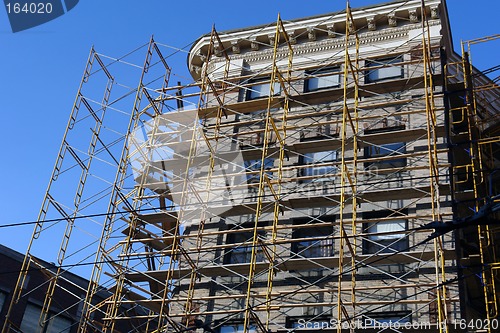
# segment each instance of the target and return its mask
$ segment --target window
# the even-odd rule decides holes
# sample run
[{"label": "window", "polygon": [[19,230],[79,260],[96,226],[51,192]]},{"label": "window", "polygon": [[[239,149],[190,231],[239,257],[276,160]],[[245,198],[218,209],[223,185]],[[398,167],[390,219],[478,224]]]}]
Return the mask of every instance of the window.
[{"label": "window", "polygon": [[[26,332],[36,332],[40,331],[39,321],[42,309],[40,306],[31,303],[27,303],[21,324],[21,331]],[[71,329],[72,323],[70,319],[60,316],[61,315],[56,316],[49,312],[49,319],[44,328],[44,333],[69,333]]]},{"label": "window", "polygon": [[[259,183],[260,177],[260,173],[262,162],[261,158],[257,160],[248,160],[244,161],[244,165],[246,173],[246,179],[248,184],[255,183]],[[270,179],[272,176],[272,171],[270,171],[274,165],[274,158],[264,158],[264,167],[265,173]]]},{"label": "window", "polygon": [[[397,142],[395,143],[391,143],[376,145],[371,145],[364,148],[364,153],[366,158],[378,159],[373,162],[365,162],[365,168],[376,169],[399,168],[406,166],[407,162],[406,157],[396,158],[394,157],[406,153],[406,142]],[[363,134],[367,135],[401,130],[406,129],[404,125],[372,129],[365,129]],[[380,160],[380,158],[391,156],[389,158]]]},{"label": "window", "polygon": [[[265,144],[266,132],[265,127],[268,110],[259,110],[240,115],[237,120],[244,123],[241,124],[235,123],[235,130],[240,146],[244,149],[251,147],[261,146]],[[267,144],[271,145],[276,142],[276,134],[272,129],[268,129],[267,136]],[[279,108],[272,108],[268,111],[272,114],[279,111]]]},{"label": "window", "polygon": [[316,315],[306,315],[304,316],[299,316],[287,317],[286,322],[286,328],[297,330],[325,330],[332,329],[335,325],[332,324],[331,320],[328,316],[320,315],[322,316]]},{"label": "window", "polygon": [[[292,253],[297,257],[313,258],[322,257],[329,257],[334,255],[334,242],[333,237],[334,229],[332,225],[321,226],[320,222],[330,223],[335,221],[334,216],[324,216],[318,219],[321,221],[312,221],[308,218],[302,219],[294,219],[293,224],[296,225],[301,225],[294,229],[292,233],[293,242],[292,245]],[[308,225],[310,222],[311,226]]]},{"label": "window", "polygon": [[375,223],[370,223],[367,227],[365,231],[368,235],[368,240],[366,243],[366,253],[371,254],[379,252],[382,253],[391,253],[395,251],[403,251],[408,248],[408,242],[404,233],[396,233],[398,232],[402,232],[406,230],[406,220],[393,220],[389,221],[383,221]]},{"label": "window", "polygon": [[69,333],[72,325],[72,323],[69,319],[59,316],[55,317],[52,317],[48,323],[46,333]]},{"label": "window", "polygon": [[321,165],[315,166],[319,164],[327,163],[336,161],[337,157],[337,151],[325,151],[309,153],[305,153],[301,158],[301,164],[306,165],[310,165],[312,166],[300,169],[299,175],[308,178],[300,180],[302,183],[317,182],[327,182],[329,181],[333,182],[335,179],[335,175],[337,171],[337,167],[332,165],[327,165],[323,166]]},{"label": "window", "polygon": [[[253,234],[253,229],[248,231],[235,232],[227,234],[227,244],[233,244],[235,245],[227,249],[224,258],[224,264],[234,264],[251,263],[252,246]],[[264,261],[264,255],[260,246],[257,244],[256,251],[256,261],[259,262]],[[265,231],[258,231],[258,238],[265,238]],[[251,225],[247,225],[246,228],[251,228]]]},{"label": "window", "polygon": [[[407,220],[403,218],[399,219],[384,220],[373,222],[363,224],[364,233],[368,234],[363,242],[364,254],[385,253],[392,253],[396,251],[405,251],[409,246],[405,231],[407,230]],[[392,216],[396,217],[406,215],[406,213],[401,213],[395,216],[395,213],[390,211],[380,211],[362,214],[364,219],[376,218],[382,218]]]},{"label": "window", "polygon": [[[378,145],[374,145],[365,147],[365,158],[378,158],[390,156],[395,156],[406,153],[406,145],[403,141],[398,143],[393,143]],[[387,169],[388,168],[400,168],[406,166],[406,157],[401,158],[396,158],[392,159],[380,160],[373,162],[369,162],[365,163],[365,168]]]},{"label": "window", "polygon": [[[246,93],[245,100],[251,100],[268,97],[270,92],[270,78],[265,78],[263,79],[259,79],[250,81],[249,83],[252,84],[250,87],[246,88]],[[281,91],[281,86],[279,82],[275,82],[273,87],[274,89],[274,96],[280,95]],[[264,83],[258,83],[262,81]]]},{"label": "window", "polygon": [[400,64],[402,61],[401,57],[396,57],[394,58],[388,58],[376,60],[371,61],[367,62],[366,66],[368,70],[366,74],[365,81],[367,83],[371,83],[389,79],[402,78],[404,77],[404,70],[403,65]]},{"label": "window", "polygon": [[300,141],[318,140],[331,138],[334,137],[338,137],[340,128],[339,127],[340,122],[338,120],[332,124],[332,114],[327,115],[322,117],[311,117],[311,124],[303,127],[300,131]]},{"label": "window", "polygon": [[[242,323],[237,323],[233,324],[229,324],[223,325],[219,327],[219,332],[222,333],[243,333],[244,331],[244,324]],[[248,333],[256,333],[257,331],[255,326],[251,325],[250,326],[247,330]]]},{"label": "window", "polygon": [[309,71],[306,72],[306,79],[304,82],[304,91],[308,92],[340,86],[340,80],[339,67],[329,68],[325,68]]},{"label": "window", "polygon": [[379,328],[394,327],[396,323],[402,324],[411,322],[411,313],[408,311],[397,311],[393,312],[370,313],[369,315],[363,315],[362,319],[368,329],[369,327]]}]

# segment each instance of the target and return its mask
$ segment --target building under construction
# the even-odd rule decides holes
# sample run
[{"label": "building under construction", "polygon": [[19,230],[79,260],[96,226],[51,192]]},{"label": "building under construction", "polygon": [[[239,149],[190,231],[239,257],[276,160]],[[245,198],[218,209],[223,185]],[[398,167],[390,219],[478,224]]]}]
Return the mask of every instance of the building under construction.
[{"label": "building under construction", "polygon": [[[53,295],[64,293],[78,306],[80,316],[57,332],[289,332],[318,329],[334,332],[499,332],[499,225],[500,91],[494,76],[497,66],[481,73],[469,61],[475,44],[496,41],[500,34],[462,43],[461,55],[453,50],[445,0],[400,0],[373,6],[343,11],[288,21],[280,17],[273,24],[203,35],[190,48],[187,64],[194,81],[184,86],[173,80],[163,44],[154,41],[120,58],[110,58],[92,49],[16,288],[7,297],[9,309],[1,332],[23,332],[23,320],[11,316],[21,299],[30,299],[30,291],[23,288],[32,270],[46,271],[46,281],[38,287],[45,291],[45,301],[37,307],[40,332],[52,332],[51,323],[68,309],[57,308]],[[64,272],[88,267],[89,286],[77,292],[63,288]],[[57,271],[34,259],[38,247],[55,250]],[[104,289],[110,297],[97,299]]]}]

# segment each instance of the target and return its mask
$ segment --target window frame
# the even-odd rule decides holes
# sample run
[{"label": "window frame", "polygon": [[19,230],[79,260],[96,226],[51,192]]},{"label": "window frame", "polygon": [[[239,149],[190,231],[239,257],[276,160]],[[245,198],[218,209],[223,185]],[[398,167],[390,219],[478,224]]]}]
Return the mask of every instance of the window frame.
[{"label": "window frame", "polygon": [[[372,324],[375,325],[380,325],[386,323],[392,323],[390,324],[398,323],[402,324],[407,323],[411,323],[412,319],[411,312],[404,310],[402,311],[375,312],[369,314],[369,316],[365,315],[362,316],[362,320],[366,323],[370,321],[377,321]],[[371,326],[368,326],[365,328],[370,329]]]},{"label": "window frame", "polygon": [[[319,68],[305,71],[304,87],[303,91],[306,93],[308,92],[312,92],[334,88],[339,88],[341,85],[341,79],[340,66],[327,66],[329,67]],[[328,84],[330,81],[329,79],[334,77],[337,79],[337,83]],[[317,86],[311,89],[311,83],[317,81]],[[332,73],[331,75],[323,75],[321,74]],[[319,74],[321,76],[315,76]],[[333,82],[336,80],[331,80]],[[326,84],[323,83],[326,82]]]},{"label": "window frame", "polygon": [[[244,88],[244,97],[245,101],[257,100],[258,99],[268,98],[270,91],[270,77],[263,77],[261,78],[251,79],[246,82],[247,87]],[[279,82],[274,82],[274,96],[279,96],[281,93],[281,86]],[[258,86],[258,90],[256,89]]]},{"label": "window frame", "polygon": [[[313,329],[327,329],[332,327],[331,317],[324,315],[302,315],[300,316],[287,316],[286,318],[285,327],[289,329],[293,329],[295,331],[306,331],[304,330],[310,331]],[[301,328],[300,326],[302,322],[307,326]],[[317,326],[322,327],[320,328],[314,328]],[[313,327],[307,327],[311,325]]]},{"label": "window frame", "polygon": [[[381,158],[389,156],[394,156],[406,153],[406,142],[397,142],[395,143],[383,144],[375,146],[375,145],[368,146],[364,148],[364,154],[365,158]],[[373,168],[374,166],[378,169],[387,169],[402,168],[407,165],[407,157],[402,157],[400,158],[369,162],[365,162],[365,169]],[[386,152],[387,153],[383,153],[382,150]],[[377,152],[375,151],[380,150]]]},{"label": "window frame", "polygon": [[[262,162],[262,159],[256,159],[254,160],[244,160],[244,168],[246,180],[247,184],[255,184],[260,182],[260,174],[258,173],[256,174],[252,172],[260,171]],[[268,157],[264,159],[264,172],[271,180],[273,173],[270,169],[274,168],[274,163],[275,159]]]},{"label": "window frame", "polygon": [[[365,74],[365,84],[375,83],[388,80],[392,80],[400,78],[404,78],[404,64],[403,66],[404,59],[400,58],[404,55],[397,55],[399,56],[376,58],[371,60],[367,60],[365,64],[366,71]],[[380,73],[392,71],[396,72],[395,68],[398,63],[402,64],[398,66],[400,70],[397,74],[385,74],[381,77]],[[374,69],[370,69],[370,67],[378,67]],[[376,78],[372,77],[376,75],[378,76]]]},{"label": "window frame", "polygon": [[[307,179],[300,179],[299,183],[326,183],[331,182],[333,183],[336,179],[335,175],[338,171],[338,167],[334,166],[315,166],[318,164],[329,163],[338,161],[338,150],[324,150],[326,151],[310,152],[305,153],[299,157],[299,164],[303,167],[299,169],[298,177],[308,177],[315,176],[315,178]],[[320,153],[334,154],[335,156],[330,159],[324,159],[324,157],[319,159],[315,159],[314,154],[322,154]],[[311,154],[314,156],[307,156]]]},{"label": "window frame", "polygon": [[[215,331],[219,333],[228,333],[232,332],[237,333],[242,333],[244,330],[244,326],[243,328],[244,322],[241,320],[233,320],[235,319],[220,323],[216,322],[216,326],[217,326]],[[250,325],[249,329],[246,331],[249,333],[256,333],[257,331],[257,327],[253,325]],[[228,328],[228,330],[224,330],[224,328]],[[231,326],[234,329],[230,330]]]},{"label": "window frame", "polygon": [[[402,154],[406,154],[406,142],[392,142],[378,145],[369,145],[364,148],[364,158],[379,158],[389,156],[394,156]],[[407,157],[401,157],[399,158],[364,163],[364,168],[368,169],[374,166],[379,169],[404,168],[407,164]],[[365,130],[363,134],[367,135],[381,133],[383,133],[400,130],[404,130],[406,126],[403,125],[399,126],[374,129]],[[386,153],[381,153],[383,149]],[[376,153],[377,148],[380,152]]]},{"label": "window frame", "polygon": [[[48,319],[45,324],[42,330],[47,333],[58,332],[70,333],[75,322],[70,318],[65,316],[59,315],[54,315],[54,311],[49,311],[48,315]],[[26,324],[29,318],[25,319],[29,306],[33,309],[32,313],[30,315],[35,315],[35,329],[36,331],[40,330],[39,324],[39,320],[42,309],[42,307],[36,303],[28,301],[25,308],[21,322],[20,327],[22,330],[28,332],[32,327],[33,322]],[[59,322],[62,320],[67,321],[67,327],[62,331],[59,329],[54,331],[52,329],[56,321]],[[25,326],[28,325],[28,327]]]},{"label": "window frame", "polygon": [[[314,218],[313,220],[307,217],[296,218],[292,219],[292,225],[312,224],[316,227],[295,228],[295,226],[292,231],[291,254],[291,258],[316,258],[333,257],[335,254],[335,242],[333,236],[335,232],[335,227],[330,224],[336,221],[334,214]],[[308,240],[294,241],[297,239],[304,239],[305,237],[312,240]],[[331,225],[320,226],[321,222]],[[318,235],[314,235],[314,233],[322,233]],[[321,255],[313,255],[317,253]]]},{"label": "window frame", "polygon": [[[387,217],[394,217],[394,219],[371,222],[362,222],[363,233],[366,234],[362,242],[362,246],[363,254],[371,255],[376,253],[381,254],[393,253],[407,250],[409,247],[409,239],[406,234],[408,227],[408,219],[406,210],[401,210],[396,215],[394,211],[386,210],[370,212],[363,213],[363,219],[381,219]],[[385,224],[404,224],[402,229],[396,230],[389,230],[392,231],[400,231],[402,232],[385,235],[379,235],[379,233],[383,233],[387,231],[371,231],[370,229],[377,226],[387,225]],[[379,239],[374,239],[375,237],[379,237]]]},{"label": "window frame", "polygon": [[[247,230],[249,231],[232,232],[227,234],[225,244],[228,245],[237,245],[237,246],[226,247],[223,260],[224,264],[246,264],[250,263],[252,248],[252,244],[240,245],[236,244],[249,243],[253,237],[253,230]],[[265,256],[262,250],[257,247],[256,250],[256,262],[261,262],[265,260]],[[266,238],[266,232],[263,230],[258,230],[258,235],[262,238]],[[246,224],[240,227],[244,229],[252,228],[253,224]],[[235,260],[241,257],[245,258],[242,260]],[[259,225],[259,228],[263,226],[264,225]],[[236,237],[242,237],[239,239]]]}]

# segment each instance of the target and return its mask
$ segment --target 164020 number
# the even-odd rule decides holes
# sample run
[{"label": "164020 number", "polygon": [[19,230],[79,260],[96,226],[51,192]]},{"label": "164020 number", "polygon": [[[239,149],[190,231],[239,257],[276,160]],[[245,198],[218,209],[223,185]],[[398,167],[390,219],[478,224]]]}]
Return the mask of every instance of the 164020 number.
[{"label": "164020 number", "polygon": [[19,14],[23,13],[28,14],[48,14],[52,13],[53,7],[51,3],[38,3],[34,2],[21,4],[22,3],[12,3],[8,2],[10,3],[6,3],[6,6],[8,14]]},{"label": "164020 number", "polygon": [[453,323],[455,328],[455,329],[459,329],[463,330],[467,329],[474,330],[492,330],[496,331],[500,328],[500,323],[498,319],[472,319],[468,321],[465,319],[459,319],[461,320],[457,320]]}]

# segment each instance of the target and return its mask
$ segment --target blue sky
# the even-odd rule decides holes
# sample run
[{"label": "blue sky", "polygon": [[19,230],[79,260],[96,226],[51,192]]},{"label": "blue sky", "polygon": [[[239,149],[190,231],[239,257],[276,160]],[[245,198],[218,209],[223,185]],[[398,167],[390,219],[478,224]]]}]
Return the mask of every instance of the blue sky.
[{"label": "blue sky", "polygon": [[[274,22],[279,11],[283,19],[289,19],[343,10],[345,6],[345,0],[257,0],[246,2],[221,0],[217,1],[115,0],[82,0],[73,10],[53,21],[26,31],[13,34],[10,29],[6,12],[0,7],[0,100],[2,156],[0,166],[1,187],[0,194],[0,225],[35,220],[43,198],[90,48],[93,44],[97,51],[112,56],[119,56],[147,42],[153,33],[158,42],[181,48],[193,42],[201,35],[210,31],[212,24],[216,24],[218,31]],[[500,10],[500,2],[489,0],[447,0],[455,48],[462,39],[466,40],[500,33],[497,14]],[[0,228],[0,243],[21,252],[26,250],[33,226],[28,227]],[[482,69],[498,64],[496,55],[500,50],[500,42],[495,42],[473,49],[473,61]],[[351,8],[359,7],[382,2],[375,0],[351,0]],[[170,65],[179,71],[185,71],[186,62],[184,56]]]}]

